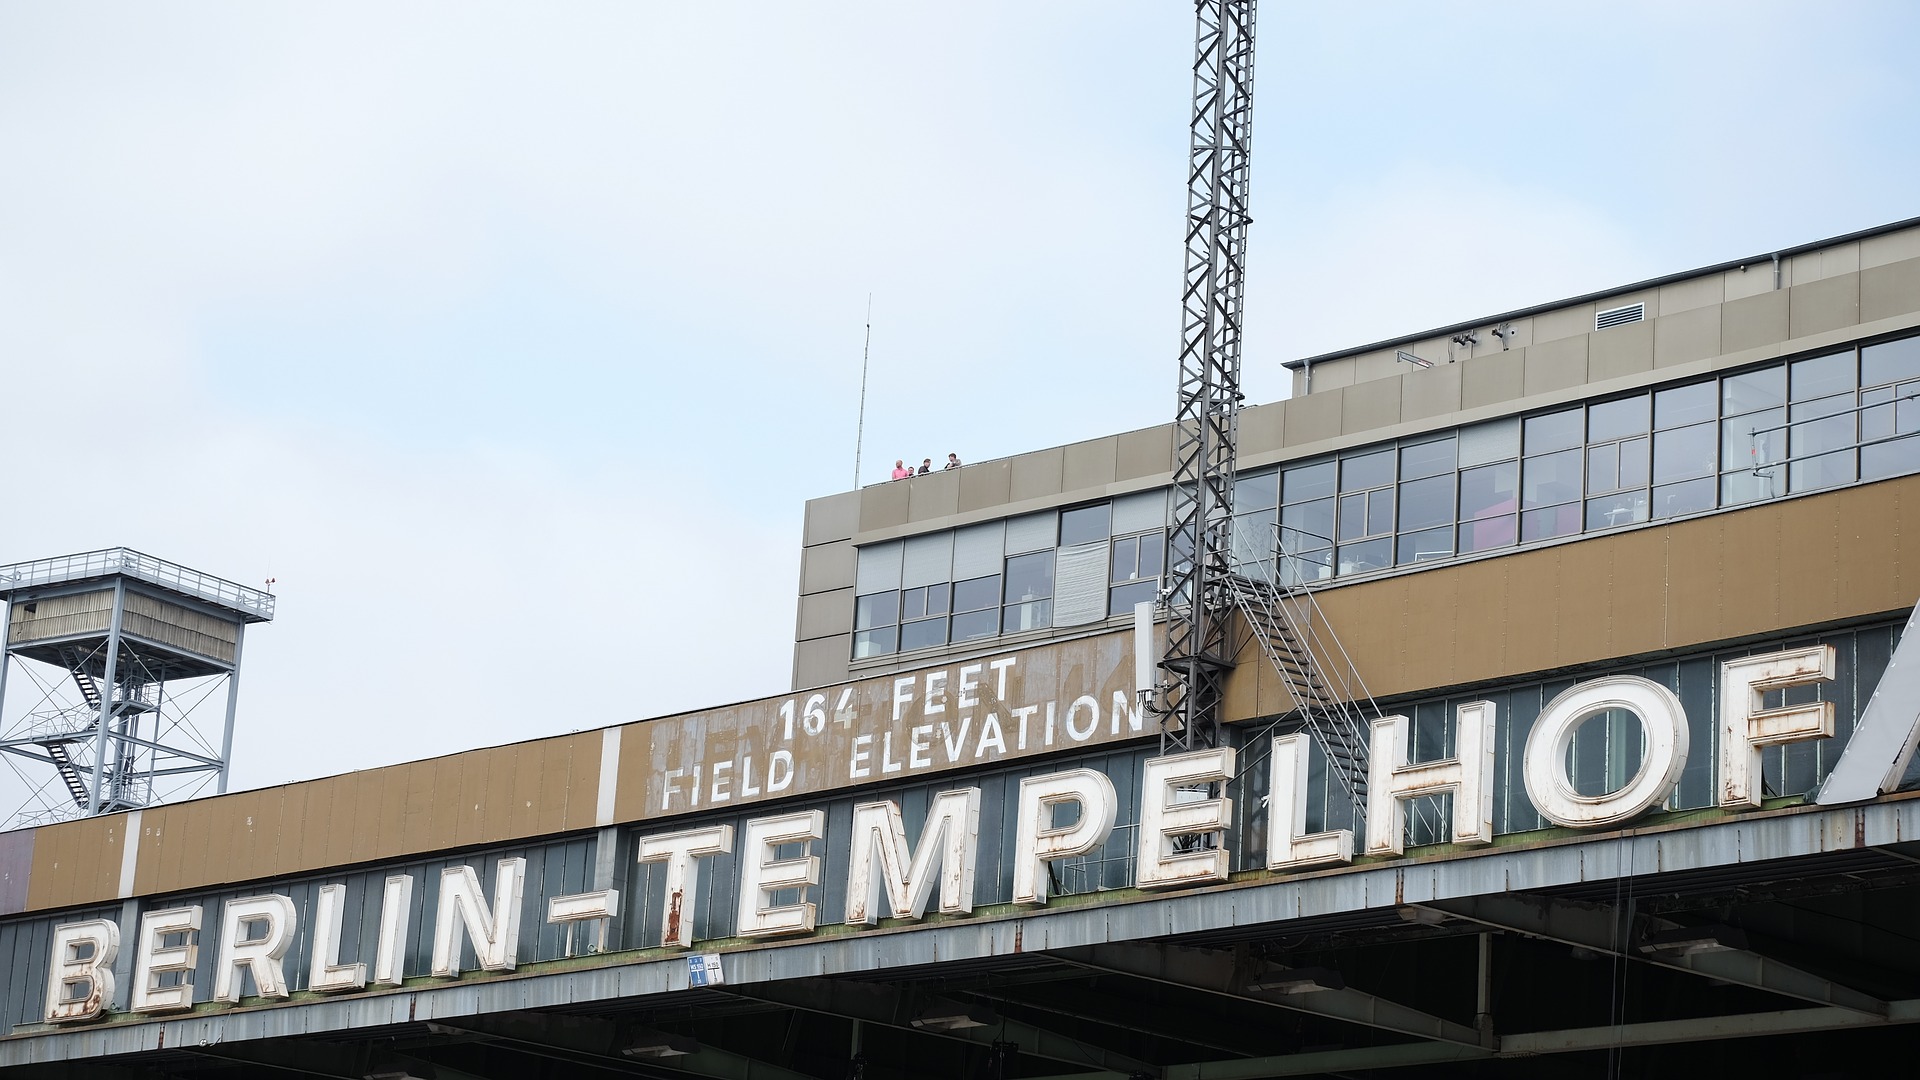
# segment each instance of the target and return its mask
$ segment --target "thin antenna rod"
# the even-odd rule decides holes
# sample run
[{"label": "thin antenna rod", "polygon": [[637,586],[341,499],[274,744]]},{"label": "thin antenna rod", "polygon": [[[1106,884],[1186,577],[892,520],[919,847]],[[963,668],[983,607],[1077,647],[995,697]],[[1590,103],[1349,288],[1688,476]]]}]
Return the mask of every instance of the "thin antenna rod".
[{"label": "thin antenna rod", "polygon": [[870,355],[872,294],[868,293],[867,312],[863,350],[862,374],[856,433],[856,450],[855,473],[853,488],[858,489],[861,483],[861,460],[864,426],[864,410],[868,373],[868,363]]}]

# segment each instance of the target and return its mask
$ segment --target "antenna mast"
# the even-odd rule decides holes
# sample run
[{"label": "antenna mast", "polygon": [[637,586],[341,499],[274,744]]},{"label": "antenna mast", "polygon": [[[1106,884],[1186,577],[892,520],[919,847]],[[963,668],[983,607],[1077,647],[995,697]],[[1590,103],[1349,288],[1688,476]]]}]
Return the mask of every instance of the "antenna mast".
[{"label": "antenna mast", "polygon": [[862,483],[860,474],[864,427],[864,404],[867,384],[871,334],[871,306],[872,294],[868,293],[867,310],[863,348],[862,376],[857,417],[855,475],[852,488],[858,489]]},{"label": "antenna mast", "polygon": [[1240,359],[1254,55],[1255,0],[1197,0],[1179,391],[1172,525],[1169,535],[1168,644],[1162,666],[1172,678],[1162,719],[1161,750],[1171,753],[1217,745],[1222,683],[1231,663],[1226,640],[1234,601],[1228,591],[1238,412],[1241,404]]}]

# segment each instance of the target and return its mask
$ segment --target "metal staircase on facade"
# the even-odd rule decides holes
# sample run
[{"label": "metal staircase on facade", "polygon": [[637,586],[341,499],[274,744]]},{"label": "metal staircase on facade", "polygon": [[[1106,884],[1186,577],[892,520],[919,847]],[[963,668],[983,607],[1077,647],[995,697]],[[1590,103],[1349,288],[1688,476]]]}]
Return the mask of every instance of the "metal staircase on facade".
[{"label": "metal staircase on facade", "polygon": [[[1308,731],[1327,757],[1329,774],[1351,802],[1357,818],[1366,813],[1371,725],[1382,714],[1309,588],[1303,584],[1283,589],[1271,577],[1272,560],[1265,560],[1255,566],[1242,565],[1224,579],[1226,590],[1244,619],[1251,636],[1289,694],[1302,727]],[[1282,566],[1291,558],[1283,548],[1279,548]]]}]

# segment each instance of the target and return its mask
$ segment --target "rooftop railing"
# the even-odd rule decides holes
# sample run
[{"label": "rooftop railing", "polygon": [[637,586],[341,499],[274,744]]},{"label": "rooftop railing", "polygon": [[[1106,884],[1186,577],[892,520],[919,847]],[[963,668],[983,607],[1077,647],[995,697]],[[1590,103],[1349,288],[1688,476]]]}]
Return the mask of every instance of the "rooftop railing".
[{"label": "rooftop railing", "polygon": [[276,598],[270,592],[254,589],[133,550],[121,547],[0,566],[0,596],[8,596],[13,590],[108,577],[119,574],[235,611],[250,621],[267,621],[273,618]]}]

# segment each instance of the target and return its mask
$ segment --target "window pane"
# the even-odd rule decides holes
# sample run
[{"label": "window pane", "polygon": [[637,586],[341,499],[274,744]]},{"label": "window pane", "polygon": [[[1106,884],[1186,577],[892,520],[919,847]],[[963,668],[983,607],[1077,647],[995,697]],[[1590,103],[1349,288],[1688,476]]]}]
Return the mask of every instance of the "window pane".
[{"label": "window pane", "polygon": [[1854,389],[1854,354],[1849,351],[1795,362],[1790,366],[1791,399],[1797,402]]},{"label": "window pane", "polygon": [[1328,498],[1307,503],[1284,506],[1281,512],[1280,543],[1283,549],[1296,549],[1305,550],[1329,545],[1333,542],[1334,522],[1334,499]]},{"label": "window pane", "polygon": [[855,659],[890,654],[896,651],[897,628],[892,626],[870,630],[856,631],[854,638],[854,650],[853,655]]},{"label": "window pane", "polygon": [[1514,419],[1508,418],[1488,422],[1461,429],[1459,436],[1458,452],[1459,464],[1462,468],[1486,464],[1519,456],[1519,429]]},{"label": "window pane", "polygon": [[[1276,510],[1269,509],[1250,513],[1237,514],[1233,521],[1231,564],[1236,571],[1258,578],[1269,578],[1276,540],[1275,520]],[[1125,580],[1116,566],[1114,581]]]},{"label": "window pane", "polygon": [[1340,491],[1345,492],[1359,491],[1382,486],[1392,483],[1394,470],[1394,454],[1390,449],[1343,459],[1340,464]]},{"label": "window pane", "polygon": [[1413,564],[1448,557],[1453,553],[1454,531],[1450,526],[1416,532],[1404,533],[1398,539],[1398,563],[1402,565]]},{"label": "window pane", "polygon": [[[998,607],[1000,600],[1000,576],[992,575],[955,583],[953,587],[953,609],[957,612],[969,612]],[[959,640],[959,620],[955,620],[955,639]]]},{"label": "window pane", "polygon": [[954,642],[961,642],[995,635],[999,625],[999,609],[995,607],[986,610],[954,615],[952,619],[952,630],[951,637]]},{"label": "window pane", "polygon": [[929,615],[946,613],[948,609],[949,594],[951,586],[947,582],[928,587],[927,611]]},{"label": "window pane", "polygon": [[1861,351],[1861,386],[1874,386],[1911,379],[1920,378],[1920,336],[1865,347]]},{"label": "window pane", "polygon": [[1362,494],[1342,496],[1339,501],[1339,540],[1357,539],[1366,536],[1366,496]]},{"label": "window pane", "polygon": [[1285,503],[1294,503],[1334,495],[1335,463],[1329,460],[1310,465],[1290,467],[1284,471],[1282,482],[1282,498]]},{"label": "window pane", "polygon": [[1784,409],[1774,409],[1722,421],[1722,466],[1728,470],[1766,466],[1782,459],[1787,433],[1781,426],[1785,420]]},{"label": "window pane", "polygon": [[1385,537],[1359,543],[1340,545],[1338,561],[1340,574],[1359,573],[1392,566],[1392,539]]},{"label": "window pane", "polygon": [[1400,478],[1404,480],[1433,476],[1452,472],[1455,467],[1455,439],[1450,436],[1443,439],[1405,446],[1400,450]]},{"label": "window pane", "polygon": [[1657,432],[1654,438],[1654,459],[1653,478],[1656,485],[1690,478],[1712,476],[1717,472],[1716,448],[1717,436],[1714,423],[1703,423],[1673,430]]},{"label": "window pane", "polygon": [[1778,474],[1783,470],[1777,468],[1756,476],[1751,472],[1734,472],[1723,475],[1721,479],[1721,505],[1733,505],[1741,503],[1774,498],[1783,492]]},{"label": "window pane", "polygon": [[1840,415],[1793,425],[1790,432],[1789,452],[1792,459],[1796,461],[1828,451],[1846,449],[1855,442],[1854,420],[1851,415]]},{"label": "window pane", "polygon": [[856,598],[855,630],[892,625],[898,622],[899,602],[899,593],[890,591]]},{"label": "window pane", "polygon": [[1158,582],[1149,579],[1116,586],[1110,590],[1109,615],[1130,614],[1138,603],[1155,600]]},{"label": "window pane", "polygon": [[1406,530],[1415,530],[1451,523],[1453,518],[1455,484],[1453,474],[1448,474],[1403,482],[1400,487],[1400,527]]},{"label": "window pane", "polygon": [[1459,552],[1464,553],[1486,550],[1513,545],[1516,541],[1516,525],[1514,516],[1510,514],[1502,517],[1486,518],[1459,525]]},{"label": "window pane", "polygon": [[1531,542],[1579,532],[1581,523],[1581,509],[1579,503],[1568,503],[1563,505],[1526,511],[1522,513],[1520,521],[1520,541]]},{"label": "window pane", "polygon": [[1789,481],[1791,489],[1796,492],[1813,490],[1851,482],[1854,478],[1854,454],[1850,451],[1801,460],[1794,460],[1789,467]]},{"label": "window pane", "polygon": [[1460,473],[1460,519],[1466,520],[1512,513],[1515,508],[1515,492],[1518,470],[1518,462],[1503,462],[1465,470]]},{"label": "window pane", "polygon": [[1524,420],[1523,450],[1530,455],[1558,450],[1580,445],[1584,437],[1582,409],[1576,408],[1541,416],[1529,417]]},{"label": "window pane", "polygon": [[1648,516],[1647,492],[1642,491],[1628,491],[1586,501],[1585,527],[1590,530],[1604,529],[1647,520]]},{"label": "window pane", "polygon": [[1059,542],[1062,547],[1108,539],[1111,505],[1103,503],[1066,510],[1061,514]]},{"label": "window pane", "polygon": [[1276,506],[1278,499],[1278,470],[1266,470],[1261,472],[1236,476],[1233,492],[1234,508],[1236,512],[1263,509]]},{"label": "window pane", "polygon": [[1580,498],[1582,453],[1578,448],[1543,456],[1526,458],[1523,467],[1522,508],[1529,508],[1576,501]]},{"label": "window pane", "polygon": [[926,607],[927,595],[926,587],[907,589],[902,595],[902,618],[907,619],[914,619],[924,617],[927,613]]},{"label": "window pane", "polygon": [[1713,476],[1703,478],[1653,489],[1654,516],[1659,519],[1710,510],[1715,506],[1714,496],[1717,485]]},{"label": "window pane", "polygon": [[1648,431],[1648,398],[1643,394],[1631,398],[1597,404],[1589,408],[1587,441],[1592,442],[1610,441],[1626,436]]},{"label": "window pane", "polygon": [[1642,488],[1650,484],[1650,441],[1646,436],[1623,441],[1620,445],[1620,487],[1625,488]]},{"label": "window pane", "polygon": [[1007,559],[1005,579],[1005,598],[1008,603],[1037,600],[1052,597],[1054,552],[1040,552]]},{"label": "window pane", "polygon": [[1716,386],[1712,381],[1658,391],[1655,396],[1655,426],[1660,429],[1673,428],[1717,418]]},{"label": "window pane", "polygon": [[1331,548],[1324,548],[1319,550],[1300,553],[1288,553],[1281,561],[1281,585],[1288,586],[1325,580],[1332,576],[1332,566],[1333,552]]},{"label": "window pane", "polygon": [[1153,532],[1140,536],[1139,572],[1142,577],[1157,577],[1163,573],[1165,549],[1165,532]]},{"label": "window pane", "polygon": [[1012,633],[1045,628],[1051,626],[1051,600],[1038,600],[1029,602],[1008,605],[1005,609],[1002,633]]},{"label": "window pane", "polygon": [[1378,535],[1393,531],[1393,508],[1394,492],[1390,489],[1382,489],[1368,493],[1367,531],[1368,535]]},{"label": "window pane", "polygon": [[1777,407],[1785,404],[1785,365],[1776,364],[1767,368],[1728,377],[1722,380],[1722,415],[1731,416],[1761,409]]},{"label": "window pane", "polygon": [[1860,424],[1859,435],[1862,443],[1894,435],[1894,388],[1889,386],[1861,391],[1860,397]]},{"label": "window pane", "polygon": [[1912,472],[1920,471],[1920,437],[1901,437],[1889,442],[1862,447],[1860,466],[1863,479],[1878,479]]},{"label": "window pane", "polygon": [[900,647],[902,651],[908,651],[936,646],[945,644],[947,639],[947,622],[945,618],[934,618],[905,623],[900,630]]},{"label": "window pane", "polygon": [[1588,450],[1588,460],[1586,488],[1588,492],[1605,492],[1619,488],[1619,448],[1617,442],[1604,445],[1592,447]]},{"label": "window pane", "polygon": [[1136,576],[1136,571],[1139,541],[1137,537],[1117,538],[1113,543],[1110,578],[1112,582],[1126,581]]}]

